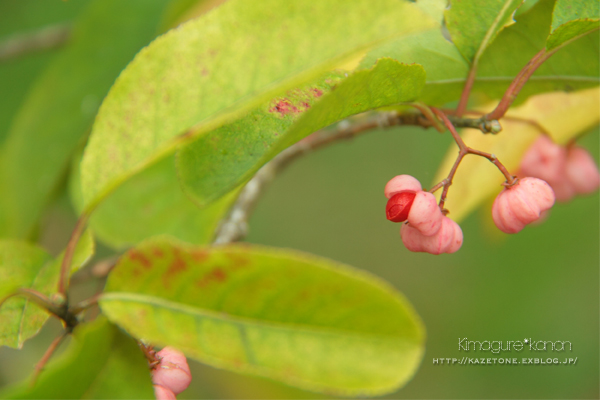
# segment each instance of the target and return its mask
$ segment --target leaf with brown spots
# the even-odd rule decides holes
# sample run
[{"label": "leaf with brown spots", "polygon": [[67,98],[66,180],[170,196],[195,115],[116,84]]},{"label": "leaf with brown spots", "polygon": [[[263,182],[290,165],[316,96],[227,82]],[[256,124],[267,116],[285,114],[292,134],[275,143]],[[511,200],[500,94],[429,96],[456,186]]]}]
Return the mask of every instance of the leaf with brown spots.
[{"label": "leaf with brown spots", "polygon": [[406,65],[384,58],[371,68],[357,71],[345,80],[341,74],[327,74],[316,83],[290,91],[285,96],[273,99],[243,118],[229,125],[223,126],[180,150],[177,159],[179,175],[185,191],[199,205],[207,205],[246,181],[263,165],[288,146],[299,141],[312,133],[347,117],[373,109],[414,100],[418,97],[425,82],[425,72],[420,65]]},{"label": "leaf with brown spots", "polygon": [[[418,316],[400,293],[376,277],[326,259],[293,251],[255,246],[194,247],[163,237],[149,240],[123,256],[109,277],[105,291],[99,300],[100,306],[107,317],[136,337],[157,345],[170,345],[181,349],[188,357],[221,368],[268,377],[310,390],[349,396],[381,394],[395,390],[408,381],[423,357],[424,330]],[[139,253],[152,260],[152,269],[139,269]],[[152,257],[157,251],[162,257]]]},{"label": "leaf with brown spots", "polygon": [[140,52],[121,74],[102,103],[82,160],[82,185],[85,208],[90,210],[126,180],[160,159],[175,152],[179,146],[243,117],[274,97],[285,96],[287,91],[311,82],[323,74],[351,60],[378,44],[433,27],[433,21],[417,7],[408,2],[395,0],[297,0],[289,2],[277,0],[230,0],[201,17],[181,25],[161,36]]}]

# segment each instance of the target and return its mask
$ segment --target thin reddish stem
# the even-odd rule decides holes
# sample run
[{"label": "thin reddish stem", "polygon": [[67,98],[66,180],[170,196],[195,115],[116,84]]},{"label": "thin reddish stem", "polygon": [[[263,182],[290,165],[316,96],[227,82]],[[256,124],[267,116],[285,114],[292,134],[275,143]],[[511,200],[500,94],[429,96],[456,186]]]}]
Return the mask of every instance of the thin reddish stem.
[{"label": "thin reddish stem", "polygon": [[493,111],[485,116],[488,120],[498,119],[502,118],[516,98],[520,91],[528,80],[542,63],[547,60],[555,51],[548,52],[544,49],[535,55],[519,73],[514,79],[505,93],[501,100]]},{"label": "thin reddish stem", "polygon": [[417,108],[423,115],[429,121],[433,127],[441,133],[445,131],[444,127],[440,124],[438,120],[437,120],[432,112],[431,108],[424,104],[415,102],[413,103],[407,103],[413,107]]},{"label": "thin reddish stem", "polygon": [[434,107],[430,107],[433,112],[439,117],[450,132],[458,146],[460,150],[467,149],[466,145],[458,133],[452,123],[448,118],[445,113],[438,109]]},{"label": "thin reddish stem", "polygon": [[517,182],[515,176],[511,175],[504,165],[502,164],[494,154],[486,153],[472,148],[468,148],[468,154],[472,154],[480,156],[486,158],[494,164],[502,173],[505,177],[508,185],[512,185]]},{"label": "thin reddish stem", "polygon": [[501,162],[497,158],[495,155],[487,153],[471,148],[466,145],[445,113],[435,107],[431,107],[431,109],[442,121],[447,128],[448,128],[459,148],[459,153],[447,177],[433,187],[430,191],[432,193],[443,187],[442,193],[440,197],[439,206],[444,212],[444,206],[450,186],[451,186],[457,170],[464,157],[468,154],[474,154],[488,159],[496,166],[505,177],[507,181],[507,185],[513,185],[516,181],[515,177],[511,175]]},{"label": "thin reddish stem", "polygon": [[60,275],[58,285],[58,292],[64,296],[66,304],[67,303],[68,297],[67,293],[69,286],[71,263],[72,263],[73,255],[80,237],[85,227],[89,214],[84,213],[79,218],[74,228],[66,248],[64,256],[62,261]]},{"label": "thin reddish stem", "polygon": [[466,109],[469,97],[476,77],[477,66],[474,62],[469,71],[466,82],[464,87],[457,107],[454,113],[454,115],[458,117],[462,117]]},{"label": "thin reddish stem", "polygon": [[59,337],[55,338],[46,351],[38,363],[34,366],[34,373],[30,382],[30,386],[34,386],[39,376],[43,370],[45,366],[56,350],[69,333],[63,332]]}]

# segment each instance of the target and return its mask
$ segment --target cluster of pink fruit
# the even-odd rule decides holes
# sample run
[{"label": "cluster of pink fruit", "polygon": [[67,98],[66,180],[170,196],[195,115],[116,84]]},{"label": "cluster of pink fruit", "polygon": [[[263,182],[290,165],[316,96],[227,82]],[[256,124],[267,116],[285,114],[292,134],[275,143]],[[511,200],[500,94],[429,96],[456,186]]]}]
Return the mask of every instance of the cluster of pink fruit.
[{"label": "cluster of pink fruit", "polygon": [[176,399],[176,395],[184,391],[189,385],[191,381],[191,373],[185,355],[176,349],[167,346],[160,351],[156,353],[159,363],[152,371],[152,380],[154,387],[155,396],[157,400],[171,400]]},{"label": "cluster of pink fruit", "polygon": [[[591,155],[581,147],[571,146],[567,149],[555,144],[545,136],[540,136],[524,156],[520,169],[520,174],[526,177],[506,186],[497,197],[492,208],[492,215],[497,228],[506,233],[517,233],[527,225],[540,219],[553,205],[556,197],[559,201],[568,201],[576,194],[587,194],[595,192],[600,185],[600,173]],[[385,187],[385,195],[388,199],[386,210],[387,219],[393,222],[407,222],[401,226],[400,234],[403,242],[407,249],[414,252],[425,252],[433,254],[454,253],[461,247],[463,240],[462,230],[457,223],[443,214],[433,194],[422,190],[419,180],[407,175],[399,175],[390,180]]]}]

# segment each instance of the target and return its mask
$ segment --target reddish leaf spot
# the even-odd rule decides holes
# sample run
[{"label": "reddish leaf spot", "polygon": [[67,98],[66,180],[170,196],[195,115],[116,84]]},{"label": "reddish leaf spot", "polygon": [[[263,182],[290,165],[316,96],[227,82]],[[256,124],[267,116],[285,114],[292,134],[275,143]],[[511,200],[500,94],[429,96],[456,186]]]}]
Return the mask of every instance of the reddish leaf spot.
[{"label": "reddish leaf spot", "polygon": [[200,263],[201,263],[205,261],[210,257],[210,253],[208,251],[202,250],[195,250],[190,253],[190,255],[195,262]]},{"label": "reddish leaf spot", "polygon": [[227,275],[225,271],[223,269],[219,268],[215,268],[208,274],[214,278],[214,280],[221,282],[225,281],[227,279]]},{"label": "reddish leaf spot", "polygon": [[319,97],[323,95],[323,93],[320,89],[316,88],[312,88],[313,95],[316,97]]},{"label": "reddish leaf spot", "polygon": [[136,262],[140,264],[147,269],[152,267],[152,264],[150,260],[142,253],[136,250],[131,250],[129,253],[129,257],[131,261]]},{"label": "reddish leaf spot", "polygon": [[287,99],[283,99],[278,101],[275,105],[275,106],[268,110],[271,112],[276,112],[283,116],[291,114],[295,114],[300,112],[300,110],[295,106]]},{"label": "reddish leaf spot", "polygon": [[243,268],[249,265],[251,263],[250,262],[249,258],[243,255],[235,253],[225,253],[226,257],[231,261],[230,269],[235,270]]},{"label": "reddish leaf spot", "polygon": [[163,278],[163,283],[166,289],[170,288],[173,278],[180,273],[186,270],[188,266],[184,259],[181,256],[180,250],[175,248],[174,251],[174,258],[166,272]]},{"label": "reddish leaf spot", "polygon": [[152,253],[155,257],[160,258],[162,258],[164,256],[164,252],[158,247],[156,247],[152,249]]},{"label": "reddish leaf spot", "polygon": [[195,283],[198,287],[203,288],[214,282],[214,283],[218,283],[226,281],[228,277],[226,271],[219,267],[216,267],[210,271],[204,276],[199,280]]}]

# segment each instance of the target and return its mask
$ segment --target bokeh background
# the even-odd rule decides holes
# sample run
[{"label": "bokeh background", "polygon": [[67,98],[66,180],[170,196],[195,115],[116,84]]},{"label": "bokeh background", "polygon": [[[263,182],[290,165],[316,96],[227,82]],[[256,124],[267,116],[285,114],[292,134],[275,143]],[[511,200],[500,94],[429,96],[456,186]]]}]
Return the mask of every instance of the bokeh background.
[{"label": "bokeh background", "polygon": [[[580,197],[569,203],[556,205],[545,223],[527,228],[518,235],[504,235],[493,227],[490,215],[491,202],[460,223],[466,240],[457,254],[438,256],[410,253],[403,247],[398,232],[400,227],[385,220],[383,188],[388,180],[397,174],[411,174],[427,185],[431,183],[440,162],[452,141],[450,135],[417,128],[394,128],[370,133],[317,151],[296,161],[278,176],[259,203],[251,219],[248,242],[297,249],[334,259],[368,271],[389,281],[409,299],[423,320],[427,330],[426,355],[414,378],[404,388],[384,398],[529,398],[587,399],[599,397],[599,268],[600,252],[599,195]],[[578,357],[577,365],[461,366],[434,365],[432,359],[478,354],[458,351],[458,338],[474,340],[569,340],[573,345],[573,352],[559,353],[561,357]],[[193,384],[178,398],[249,398],[253,399],[320,398],[325,396],[299,390],[265,379],[239,375],[192,362]],[[36,76],[54,55],[52,50],[0,65],[0,141],[10,124],[10,115],[15,112]],[[27,376],[60,327],[52,319],[38,336],[26,343],[22,351],[0,348],[0,387]],[[36,11],[13,22],[5,17],[0,25],[0,39],[9,34],[75,18],[87,1],[68,1],[68,7],[60,7],[53,1],[35,2],[27,0],[22,3],[36,4]],[[66,195],[60,191],[45,218],[40,235],[42,243],[56,253],[64,246],[74,221],[74,213]],[[599,160],[599,132],[594,129],[578,141]],[[0,17],[9,7],[8,3],[22,0],[1,0]],[[112,254],[109,249],[100,247],[98,258]],[[89,282],[75,288],[82,293],[91,289]],[[530,355],[528,351],[506,354],[519,358]],[[554,357],[553,353],[540,352],[537,357]]]}]

